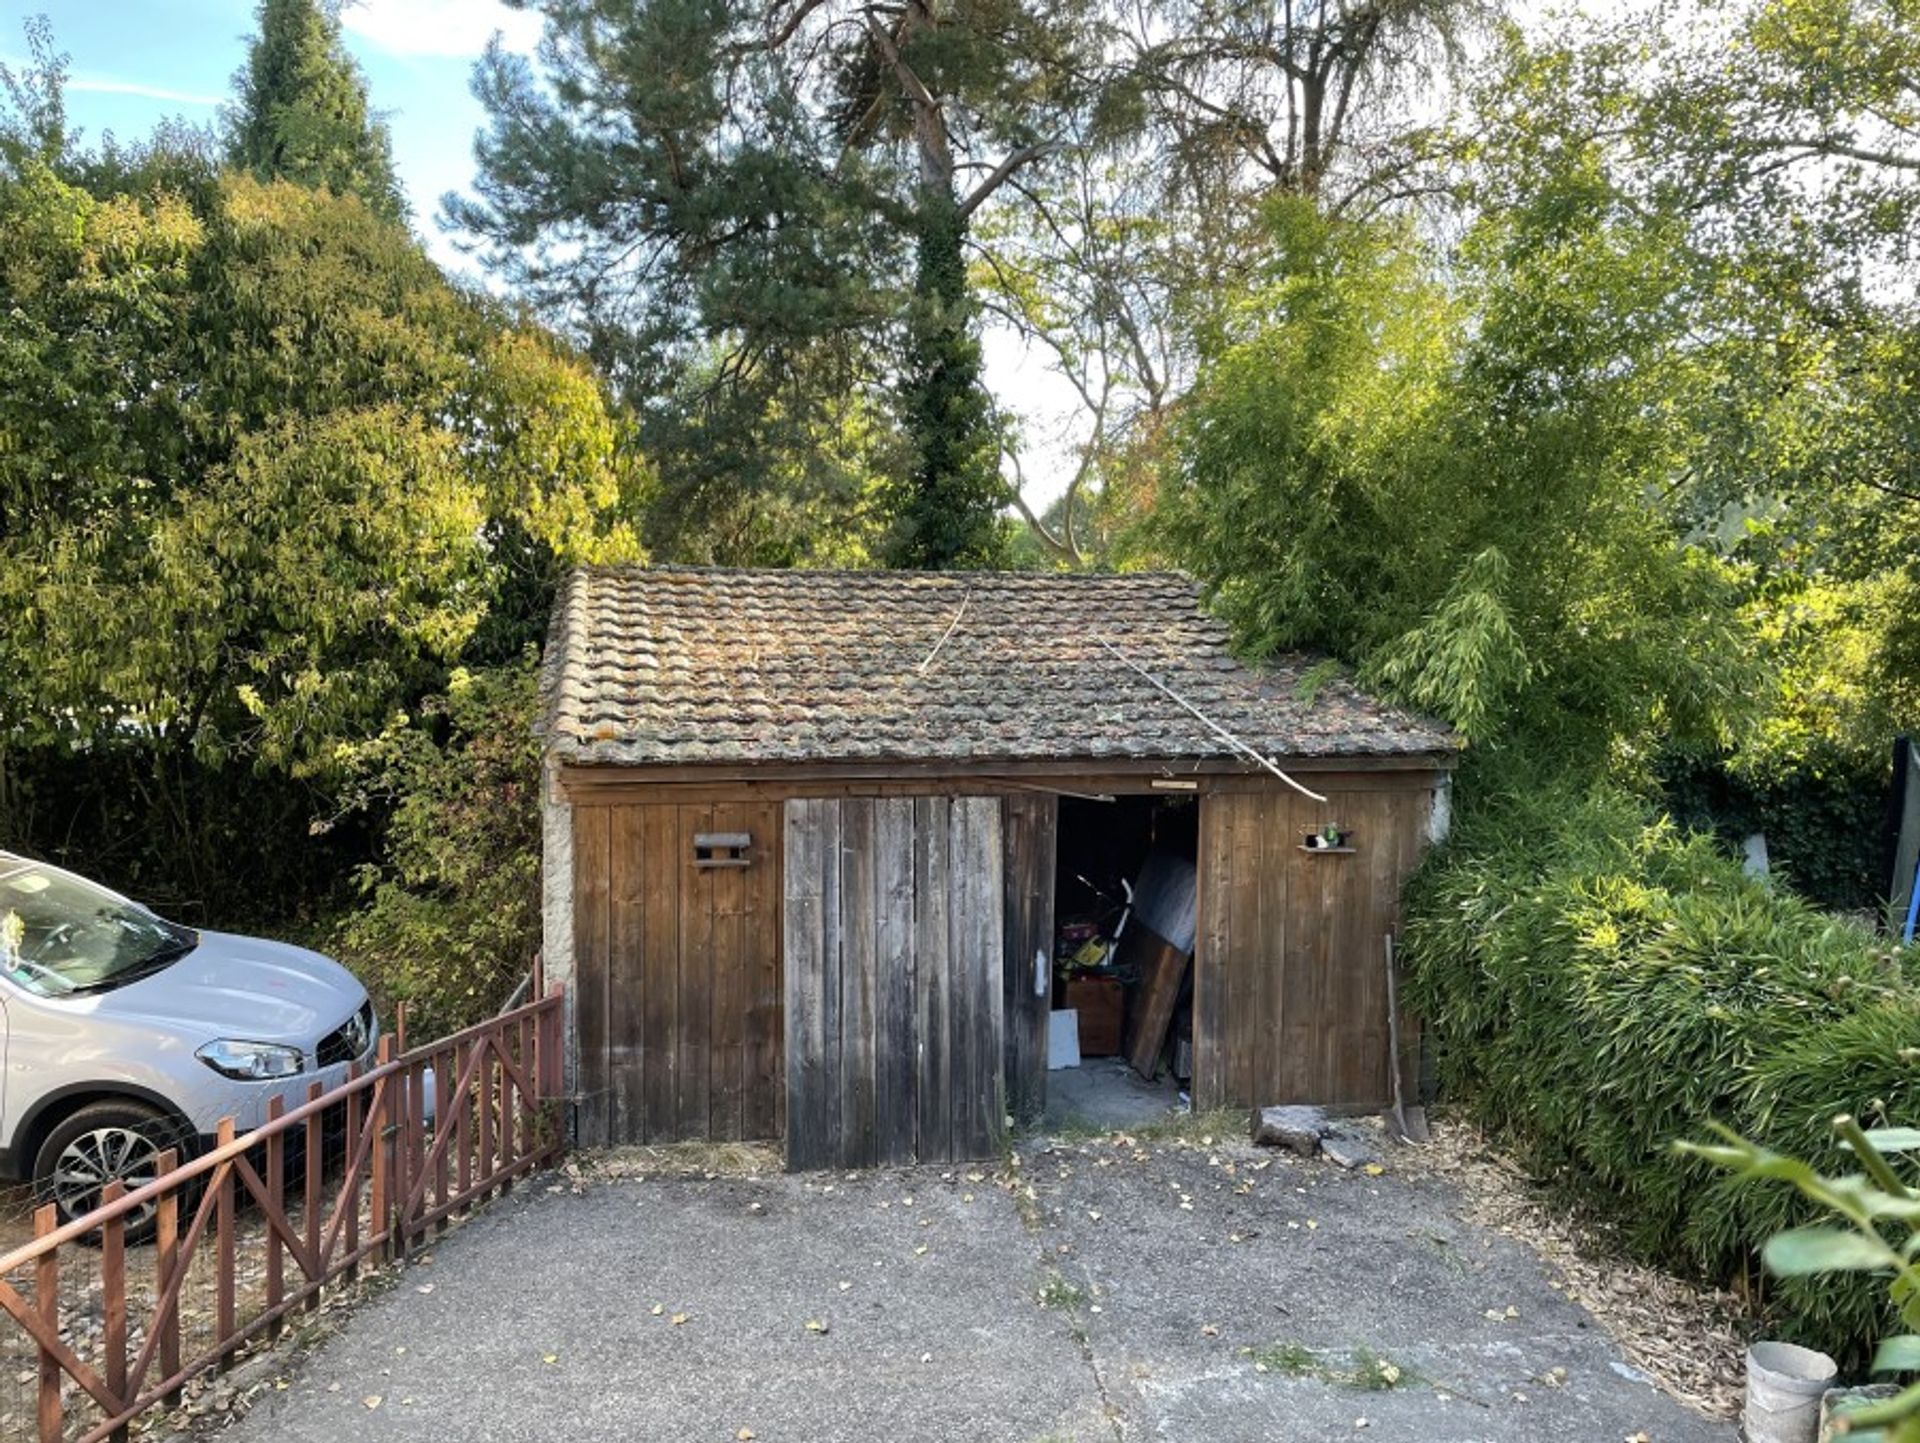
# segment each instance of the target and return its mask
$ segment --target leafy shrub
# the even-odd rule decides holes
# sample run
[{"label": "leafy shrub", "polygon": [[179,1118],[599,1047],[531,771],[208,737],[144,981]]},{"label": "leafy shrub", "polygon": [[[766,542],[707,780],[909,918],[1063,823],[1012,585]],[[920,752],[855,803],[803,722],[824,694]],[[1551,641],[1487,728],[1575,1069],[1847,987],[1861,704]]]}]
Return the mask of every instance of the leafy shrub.
[{"label": "leafy shrub", "polygon": [[539,749],[533,734],[537,684],[531,659],[513,668],[455,673],[448,691],[352,754],[362,806],[391,808],[380,865],[368,864],[359,873],[364,903],[341,923],[333,943],[385,1005],[407,1002],[412,1032],[426,1038],[472,1023],[498,1010],[525,973],[540,939]]},{"label": "leafy shrub", "polygon": [[[1571,1188],[1609,1217],[1632,1252],[1724,1281],[1744,1272],[1765,1236],[1805,1220],[1807,1205],[1785,1192],[1743,1191],[1668,1146],[1713,1119],[1760,1143],[1821,1161],[1834,1151],[1827,1123],[1836,1114],[1920,1116],[1920,976],[1911,957],[1888,951],[1872,933],[1751,880],[1711,836],[1686,831],[1620,791],[1546,788],[1481,809],[1416,879],[1408,903],[1409,1000],[1424,1014],[1442,1085],[1512,1142],[1538,1174]],[[1832,1351],[1856,1355],[1881,1331],[1883,1305],[1860,1279],[1793,1279],[1764,1301],[1778,1326]]]}]

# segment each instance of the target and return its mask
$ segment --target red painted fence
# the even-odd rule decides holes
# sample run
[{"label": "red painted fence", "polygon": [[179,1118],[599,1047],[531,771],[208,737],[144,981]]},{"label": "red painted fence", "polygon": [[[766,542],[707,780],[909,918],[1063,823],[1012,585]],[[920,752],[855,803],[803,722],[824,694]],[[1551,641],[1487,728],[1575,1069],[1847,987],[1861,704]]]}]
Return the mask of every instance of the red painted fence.
[{"label": "red painted fence", "polygon": [[[543,992],[536,981],[534,1000],[470,1029],[395,1055],[394,1039],[383,1037],[375,1064],[324,1094],[314,1083],[306,1102],[242,1137],[224,1122],[217,1148],[177,1168],[170,1154],[158,1179],[130,1193],[113,1184],[94,1213],[59,1227],[51,1205],[37,1211],[34,1240],[0,1257],[0,1371],[11,1391],[0,1391],[0,1436],[62,1443],[127,1437],[128,1425],[153,1408],[176,1406],[196,1376],[228,1366],[249,1343],[277,1338],[297,1315],[317,1310],[328,1286],[378,1262],[406,1257],[472,1207],[559,1158],[563,1150],[562,990]],[[150,1231],[150,1241],[130,1246],[128,1234]]]}]

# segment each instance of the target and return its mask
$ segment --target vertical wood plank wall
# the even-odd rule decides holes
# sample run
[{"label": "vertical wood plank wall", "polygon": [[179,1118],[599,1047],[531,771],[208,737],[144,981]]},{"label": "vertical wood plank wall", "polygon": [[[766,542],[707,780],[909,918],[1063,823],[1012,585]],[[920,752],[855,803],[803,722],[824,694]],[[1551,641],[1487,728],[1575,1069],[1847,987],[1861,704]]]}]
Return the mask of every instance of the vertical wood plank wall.
[{"label": "vertical wood plank wall", "polygon": [[[776,1138],[781,1134],[785,1101],[781,967],[781,811],[777,802],[746,801],[693,805],[655,804],[579,805],[574,812],[575,972],[580,1136],[582,1143],[649,1143],[697,1138],[731,1140]],[[695,867],[694,836],[707,831],[748,833],[752,839],[748,867]]]},{"label": "vertical wood plank wall", "polygon": [[[578,800],[573,807],[575,1000],[580,1140],[586,1144],[787,1137],[791,1166],[848,1166],[989,1156],[999,1148],[1006,1113],[1030,1123],[1045,1107],[1047,996],[1033,992],[1034,953],[1051,953],[1058,812],[1053,794],[1005,791],[1000,795],[851,795],[687,801]],[[1382,777],[1324,777],[1329,804],[1244,782],[1202,793],[1198,862],[1199,910],[1194,983],[1196,1101],[1201,1107],[1295,1102],[1378,1107],[1390,1098],[1383,936],[1397,927],[1400,891],[1425,846],[1432,773],[1382,785]],[[693,835],[702,831],[750,833],[753,863],[745,868],[694,868]],[[1320,856],[1299,850],[1302,830],[1331,820],[1354,833],[1353,854]],[[1403,1079],[1411,1085],[1412,1025],[1403,1027]]]},{"label": "vertical wood plank wall", "polygon": [[[1297,1102],[1373,1108],[1390,1100],[1390,1084],[1384,937],[1398,926],[1400,893],[1425,844],[1430,788],[1330,791],[1325,806],[1284,791],[1218,792],[1202,801],[1199,849],[1200,914],[1195,977],[1195,1099],[1199,1107]],[[1357,850],[1350,854],[1316,855],[1299,849],[1303,831],[1331,820],[1353,834]],[[1403,1026],[1403,1055],[1411,1031]]]},{"label": "vertical wood plank wall", "polygon": [[[1008,1111],[1021,1126],[1039,1122],[1046,1105],[1047,1052],[1054,944],[1058,799],[1051,794],[1035,792],[1006,797],[1003,814],[1005,864],[1004,959],[1005,1063]],[[1036,988],[1036,954],[1040,959]]]},{"label": "vertical wood plank wall", "polygon": [[884,1165],[984,1157],[998,1152],[1004,1131],[1002,802],[997,798],[904,796],[795,799],[784,804],[786,1156],[790,1169]]}]

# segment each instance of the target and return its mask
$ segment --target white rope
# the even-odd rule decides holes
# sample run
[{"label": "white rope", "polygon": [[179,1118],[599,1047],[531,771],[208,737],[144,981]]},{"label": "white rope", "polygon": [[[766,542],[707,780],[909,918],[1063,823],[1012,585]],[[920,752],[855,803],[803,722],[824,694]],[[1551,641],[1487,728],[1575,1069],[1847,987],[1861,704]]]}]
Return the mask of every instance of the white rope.
[{"label": "white rope", "polygon": [[927,656],[919,665],[917,671],[924,673],[948,640],[964,615],[971,598],[971,587],[969,587],[955,616]]},{"label": "white rope", "polygon": [[1094,793],[1070,790],[1048,785],[1010,780],[1006,780],[1003,785],[1028,791],[1085,801],[1104,803],[1115,803],[1117,799],[1116,795],[1105,793]]},{"label": "white rope", "polygon": [[1134,662],[1104,638],[1095,638],[1112,655],[1200,721],[1237,751],[1246,756],[1304,796],[1316,802],[1325,803],[1327,798],[1301,784],[1273,762],[1208,716],[1162,681]]}]

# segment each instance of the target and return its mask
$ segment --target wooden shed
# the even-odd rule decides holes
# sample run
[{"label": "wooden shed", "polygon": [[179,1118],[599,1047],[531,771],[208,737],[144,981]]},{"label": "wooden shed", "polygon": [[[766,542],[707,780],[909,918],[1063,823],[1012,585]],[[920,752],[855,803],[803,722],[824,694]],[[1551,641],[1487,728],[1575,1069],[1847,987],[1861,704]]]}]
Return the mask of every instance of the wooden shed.
[{"label": "wooden shed", "polygon": [[544,665],[545,945],[549,975],[570,979],[570,1074],[581,1143],[781,1139],[792,1168],[988,1157],[1002,1145],[1007,1117],[1032,1118],[1046,1105],[1051,1014],[1069,988],[1119,1010],[1089,1026],[1124,1025],[1122,1050],[1143,1076],[1180,1073],[1198,1108],[1300,1101],[1361,1110],[1390,1099],[1386,950],[1402,885],[1443,816],[1455,741],[1439,724],[1386,706],[1302,659],[1245,667],[1187,577],[615,568],[576,571],[559,597]]}]

